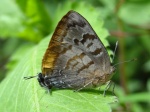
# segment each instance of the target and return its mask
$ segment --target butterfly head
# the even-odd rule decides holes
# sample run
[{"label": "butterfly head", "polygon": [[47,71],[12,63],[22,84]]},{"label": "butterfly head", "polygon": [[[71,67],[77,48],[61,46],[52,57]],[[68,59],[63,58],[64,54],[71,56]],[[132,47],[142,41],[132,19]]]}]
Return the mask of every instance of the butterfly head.
[{"label": "butterfly head", "polygon": [[110,66],[110,67],[109,71],[105,74],[107,76],[105,76],[107,81],[111,79],[116,69],[114,66]]},{"label": "butterfly head", "polygon": [[110,69],[110,74],[113,74],[115,72],[116,68],[113,66],[111,66]]},{"label": "butterfly head", "polygon": [[39,73],[38,75],[38,79],[37,77],[39,83],[41,86],[42,87],[43,87],[49,90],[52,88],[51,83],[47,80],[45,79],[47,79],[46,76],[41,73]]}]

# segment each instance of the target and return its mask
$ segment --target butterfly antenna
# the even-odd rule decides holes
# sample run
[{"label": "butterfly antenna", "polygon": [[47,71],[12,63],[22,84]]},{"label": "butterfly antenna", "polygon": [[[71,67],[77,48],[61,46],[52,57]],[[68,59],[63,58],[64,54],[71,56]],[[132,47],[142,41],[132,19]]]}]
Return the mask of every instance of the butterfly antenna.
[{"label": "butterfly antenna", "polygon": [[34,76],[32,76],[24,77],[25,81],[26,80],[37,77],[38,75]]},{"label": "butterfly antenna", "polygon": [[113,54],[112,62],[113,64],[114,60],[116,52],[118,46],[118,42],[117,40],[116,44]]},{"label": "butterfly antenna", "polygon": [[135,58],[130,60],[129,60],[118,63],[112,66],[120,65],[118,64],[126,63],[138,60]]}]

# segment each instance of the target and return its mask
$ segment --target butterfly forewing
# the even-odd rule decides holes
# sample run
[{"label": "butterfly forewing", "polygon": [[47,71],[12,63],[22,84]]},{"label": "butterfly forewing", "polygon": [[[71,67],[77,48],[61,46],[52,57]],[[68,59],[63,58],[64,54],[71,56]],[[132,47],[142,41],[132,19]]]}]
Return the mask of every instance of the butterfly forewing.
[{"label": "butterfly forewing", "polygon": [[[98,76],[100,78],[106,73],[111,71],[110,70],[111,66],[110,65],[110,60],[107,52],[104,46],[90,25],[86,20],[86,19],[76,12],[74,11],[69,11],[61,20],[58,24],[52,37],[48,47],[42,61],[42,75],[47,77],[46,81],[47,80],[50,81],[51,86],[54,86],[60,88],[79,88],[83,86],[84,86],[90,82],[89,84],[93,84],[93,79]],[[95,81],[104,80],[105,83],[105,79],[100,79],[99,79]]]}]

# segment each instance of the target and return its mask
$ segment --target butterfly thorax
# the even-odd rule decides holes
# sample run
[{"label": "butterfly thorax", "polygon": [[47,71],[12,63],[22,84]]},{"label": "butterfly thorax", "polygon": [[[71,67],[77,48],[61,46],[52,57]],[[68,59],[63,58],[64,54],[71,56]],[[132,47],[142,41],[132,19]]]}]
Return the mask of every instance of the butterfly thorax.
[{"label": "butterfly thorax", "polygon": [[46,79],[45,74],[44,76],[41,72],[40,74],[39,72],[37,80],[38,80],[38,81],[41,86],[42,87],[43,87],[49,90],[52,88],[52,85],[46,82],[45,77]]}]

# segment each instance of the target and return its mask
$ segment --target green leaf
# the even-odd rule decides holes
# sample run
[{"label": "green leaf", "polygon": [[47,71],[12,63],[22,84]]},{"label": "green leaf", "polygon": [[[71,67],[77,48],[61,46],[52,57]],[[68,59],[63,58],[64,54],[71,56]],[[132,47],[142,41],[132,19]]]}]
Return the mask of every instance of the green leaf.
[{"label": "green leaf", "polygon": [[122,6],[120,11],[119,12],[119,17],[127,23],[130,24],[139,25],[143,25],[143,24],[148,27],[150,20],[150,2],[145,2],[141,3],[127,3]]},{"label": "green leaf", "polygon": [[137,93],[125,96],[120,98],[120,102],[131,102],[129,103],[134,102],[149,102],[150,100],[150,94],[147,92],[140,92],[142,93]]},{"label": "green leaf", "polygon": [[26,20],[24,22],[24,28],[23,28],[21,33],[18,35],[21,37],[35,42],[39,42],[44,36],[45,38],[45,35],[48,35],[51,29],[51,23],[52,23],[50,18],[43,4],[44,3],[36,0],[16,0],[16,3],[17,1],[19,7],[21,8],[24,13],[25,17],[26,15]]},{"label": "green leaf", "polygon": [[17,32],[20,32],[22,28],[22,23],[24,19],[24,16],[17,6],[17,4],[11,0],[1,0],[0,3],[0,37],[3,38],[1,37],[15,36],[19,33]]},{"label": "green leaf", "polygon": [[106,97],[103,97],[102,93],[98,90],[94,89],[86,91],[74,92],[72,91],[74,90],[56,90],[52,91],[52,95],[46,93],[45,94],[46,90],[40,87],[36,78],[35,78],[28,80],[24,80],[23,77],[27,76],[31,76],[36,75],[39,71],[40,73],[41,62],[43,55],[48,45],[48,43],[50,39],[50,37],[46,37],[40,44],[28,51],[26,55],[21,57],[22,58],[14,70],[1,82],[0,87],[1,88],[0,95],[1,101],[0,105],[0,109],[2,112],[6,111],[10,112],[21,112],[19,111],[28,112],[34,112],[32,111],[44,112],[48,111],[53,110],[53,112],[84,112],[82,111],[91,112],[91,111],[98,112],[110,112],[111,109],[109,104],[117,101],[115,96],[107,95],[106,93]]},{"label": "green leaf", "polygon": [[[18,62],[19,61],[22,59],[22,55],[26,54],[26,53],[30,48],[34,46],[33,44],[29,43],[24,43],[26,44],[21,44],[14,52],[14,49],[12,54],[12,52],[11,52],[12,56],[9,58],[9,62],[6,66],[7,69],[9,70],[13,69]],[[4,50],[8,51],[8,48]],[[11,47],[13,46],[9,46],[10,44],[10,42],[8,46]],[[12,40],[11,43],[12,45]],[[12,49],[9,48],[11,50],[12,50]]]}]

